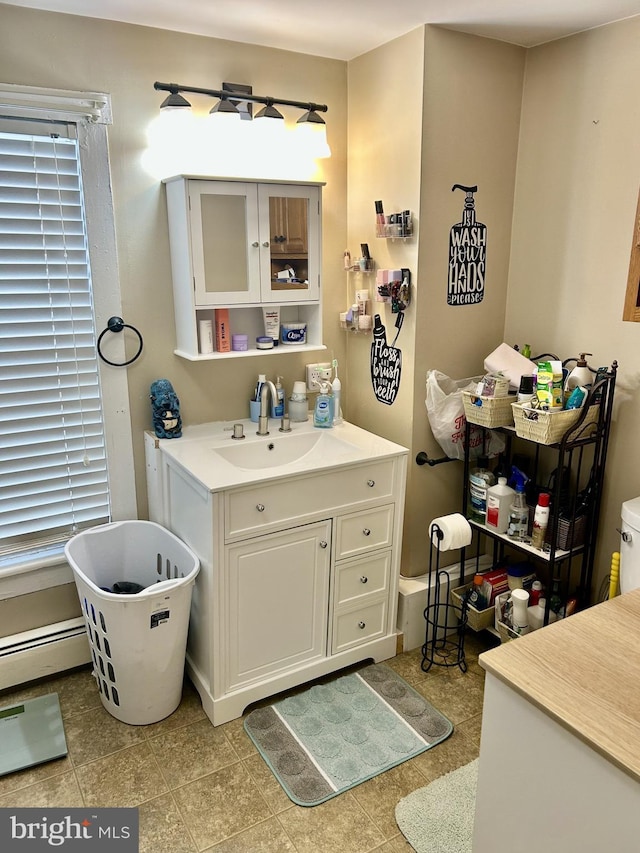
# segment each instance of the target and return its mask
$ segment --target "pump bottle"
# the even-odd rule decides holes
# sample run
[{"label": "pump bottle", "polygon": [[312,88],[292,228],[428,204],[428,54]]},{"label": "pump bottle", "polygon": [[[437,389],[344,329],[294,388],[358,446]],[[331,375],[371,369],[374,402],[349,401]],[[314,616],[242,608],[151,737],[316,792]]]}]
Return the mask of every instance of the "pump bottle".
[{"label": "pump bottle", "polygon": [[565,405],[573,390],[579,386],[586,387],[591,386],[593,379],[592,373],[587,364],[586,357],[592,355],[592,353],[580,353],[576,365],[569,374],[565,382],[564,389],[564,395]]},{"label": "pump bottle", "polygon": [[329,395],[330,387],[329,383],[323,381],[320,386],[320,392],[317,397],[314,412],[314,426],[321,428],[331,428],[333,424],[333,398]]}]

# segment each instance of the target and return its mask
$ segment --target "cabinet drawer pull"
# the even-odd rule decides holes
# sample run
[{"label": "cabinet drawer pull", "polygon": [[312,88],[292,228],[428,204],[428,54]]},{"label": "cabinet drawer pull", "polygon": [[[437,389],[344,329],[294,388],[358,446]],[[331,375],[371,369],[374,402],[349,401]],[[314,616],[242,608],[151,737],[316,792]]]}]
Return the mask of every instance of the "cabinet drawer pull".
[{"label": "cabinet drawer pull", "polygon": [[265,510],[265,505],[263,504],[258,504],[257,503],[256,508],[258,512],[264,512]]},{"label": "cabinet drawer pull", "polygon": [[360,577],[360,581],[362,584],[366,584],[368,581],[368,577],[366,576],[362,576]]},{"label": "cabinet drawer pull", "polygon": [[375,481],[371,479],[370,478],[367,482],[367,485],[370,487],[374,487],[375,485]]},{"label": "cabinet drawer pull", "polygon": [[319,543],[319,544],[322,549],[326,549],[328,544],[327,541],[323,540],[322,539]]},{"label": "cabinet drawer pull", "polygon": [[363,629],[366,627],[366,623],[363,621],[359,621],[358,623],[358,627],[361,629]]},{"label": "cabinet drawer pull", "polygon": [[371,532],[372,531],[368,528],[364,528],[362,532],[363,532],[364,536],[370,536]]},{"label": "cabinet drawer pull", "polygon": [[259,242],[257,241],[255,241],[251,243],[252,247],[257,248],[259,247]]},{"label": "cabinet drawer pull", "polygon": [[269,241],[265,241],[262,243],[263,247],[269,247],[270,244]]}]

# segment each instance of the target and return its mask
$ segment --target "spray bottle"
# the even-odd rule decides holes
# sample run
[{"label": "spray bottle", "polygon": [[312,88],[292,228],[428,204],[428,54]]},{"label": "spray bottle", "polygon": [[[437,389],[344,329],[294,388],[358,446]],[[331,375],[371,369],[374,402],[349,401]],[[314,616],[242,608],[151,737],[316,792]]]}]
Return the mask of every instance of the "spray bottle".
[{"label": "spray bottle", "polygon": [[509,512],[507,535],[512,539],[519,541],[526,540],[528,533],[529,511],[526,499],[525,489],[528,479],[524,473],[514,465],[512,471],[511,485],[515,488],[515,492]]}]

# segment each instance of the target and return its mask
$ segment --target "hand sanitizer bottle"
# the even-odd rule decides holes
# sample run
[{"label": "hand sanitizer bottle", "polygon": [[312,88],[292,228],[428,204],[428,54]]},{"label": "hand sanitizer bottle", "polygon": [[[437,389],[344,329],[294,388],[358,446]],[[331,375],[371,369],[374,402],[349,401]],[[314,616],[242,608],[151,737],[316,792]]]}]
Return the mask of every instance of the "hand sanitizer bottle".
[{"label": "hand sanitizer bottle", "polygon": [[317,397],[314,412],[314,426],[321,428],[331,428],[333,424],[333,398],[329,395],[330,385],[326,382],[322,382],[320,386],[320,392]]}]

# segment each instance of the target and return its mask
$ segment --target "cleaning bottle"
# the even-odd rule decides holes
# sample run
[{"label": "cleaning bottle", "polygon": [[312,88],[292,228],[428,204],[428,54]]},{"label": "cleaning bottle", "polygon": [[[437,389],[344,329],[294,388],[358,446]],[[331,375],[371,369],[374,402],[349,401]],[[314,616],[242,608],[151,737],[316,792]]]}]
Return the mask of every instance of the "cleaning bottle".
[{"label": "cleaning bottle", "polygon": [[282,418],[284,415],[284,400],[285,394],[282,382],[282,376],[277,376],[275,385],[277,398],[277,404],[272,403],[271,409],[272,409],[271,414],[272,418]]},{"label": "cleaning bottle", "polygon": [[526,540],[528,533],[528,528],[529,512],[526,498],[525,489],[528,479],[525,474],[515,466],[512,467],[512,481],[515,487],[515,493],[509,511],[507,534],[510,538],[519,541]]},{"label": "cleaning bottle", "polygon": [[320,384],[320,392],[317,397],[314,412],[314,426],[321,428],[331,428],[333,424],[333,399],[330,394],[330,384],[323,380]]},{"label": "cleaning bottle", "polygon": [[506,533],[508,528],[510,507],[513,502],[515,491],[507,485],[507,478],[501,475],[498,479],[497,484],[487,488],[486,521],[486,526],[498,533]]},{"label": "cleaning bottle", "polygon": [[487,491],[488,487],[495,485],[496,481],[494,474],[488,469],[488,458],[482,456],[478,458],[476,467],[472,468],[469,473],[469,511],[471,519],[482,524],[486,524],[487,510]]},{"label": "cleaning bottle", "polygon": [[593,355],[590,353],[580,353],[576,365],[567,377],[564,387],[564,394],[565,404],[574,389],[579,386],[591,386],[593,378],[585,357]]},{"label": "cleaning bottle", "polygon": [[341,382],[338,376],[338,364],[337,359],[333,359],[332,365],[335,371],[335,377],[332,383],[331,387],[333,398],[334,417],[332,422],[336,425],[342,423],[343,420],[341,406]]},{"label": "cleaning bottle", "polygon": [[549,516],[549,509],[550,495],[542,491],[539,496],[534,516],[532,534],[532,546],[539,549],[543,549]]}]

